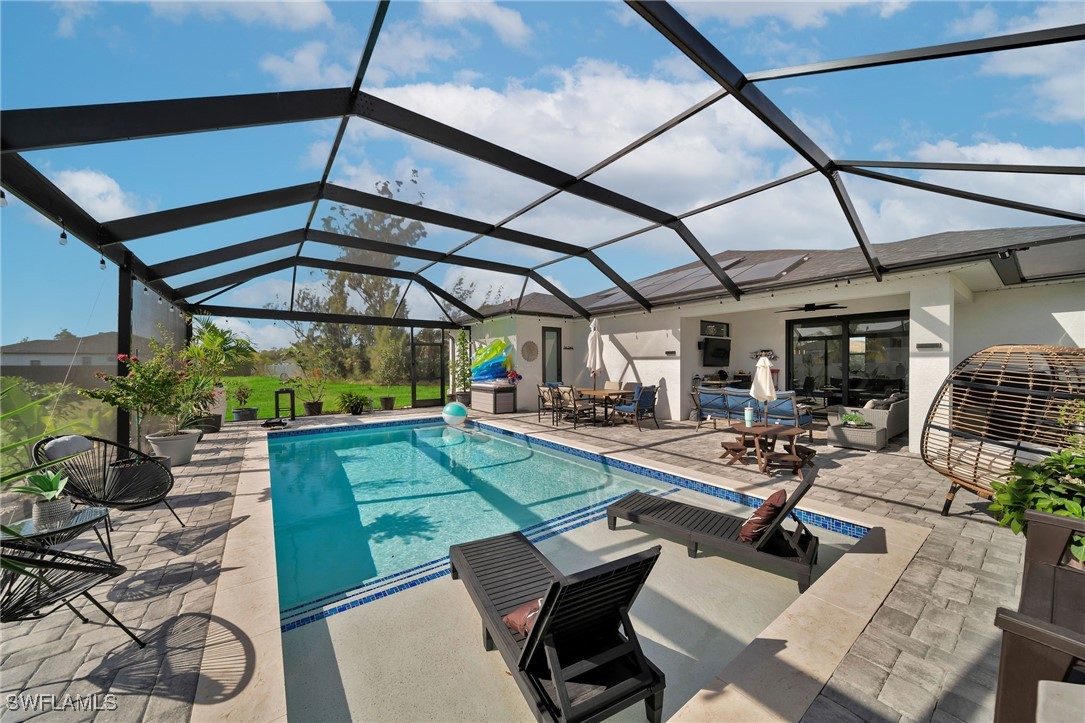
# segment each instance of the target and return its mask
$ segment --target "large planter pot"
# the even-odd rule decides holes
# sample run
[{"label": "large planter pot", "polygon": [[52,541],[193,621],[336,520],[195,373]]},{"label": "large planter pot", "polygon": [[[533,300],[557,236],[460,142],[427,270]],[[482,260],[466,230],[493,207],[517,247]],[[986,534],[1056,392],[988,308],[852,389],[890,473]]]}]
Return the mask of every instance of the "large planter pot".
[{"label": "large planter pot", "polygon": [[305,401],[302,403],[305,410],[305,414],[308,416],[317,416],[322,414],[323,402],[321,401]]},{"label": "large planter pot", "polygon": [[61,497],[51,500],[39,500],[34,503],[32,517],[34,526],[38,528],[54,526],[67,522],[71,518],[72,508],[71,498]]},{"label": "large planter pot", "polygon": [[190,426],[193,429],[197,429],[205,434],[219,432],[221,428],[222,420],[222,415],[218,414],[210,414],[193,420]]},{"label": "large planter pot", "polygon": [[179,434],[171,436],[164,432],[156,433],[147,435],[147,439],[154,451],[155,455],[169,457],[172,467],[188,464],[200,435],[200,430],[181,430]]},{"label": "large planter pot", "polygon": [[379,398],[382,410],[389,411],[395,409],[395,396],[383,396]]},{"label": "large planter pot", "polygon": [[471,393],[468,391],[459,391],[454,394],[455,401],[466,406],[470,406],[471,397]]},{"label": "large planter pot", "polygon": [[232,413],[233,415],[233,421],[252,421],[256,419],[258,408],[243,408],[235,408]]},{"label": "large planter pot", "polygon": [[225,417],[227,405],[227,391],[225,387],[217,384],[214,390],[214,402],[208,411],[210,415],[219,415],[221,424],[221,418]]}]

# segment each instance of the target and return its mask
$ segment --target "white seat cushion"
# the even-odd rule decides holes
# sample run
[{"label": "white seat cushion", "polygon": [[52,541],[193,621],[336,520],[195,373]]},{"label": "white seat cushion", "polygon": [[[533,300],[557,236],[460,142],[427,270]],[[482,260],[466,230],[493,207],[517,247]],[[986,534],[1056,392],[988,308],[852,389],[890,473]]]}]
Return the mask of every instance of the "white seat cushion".
[{"label": "white seat cushion", "polygon": [[69,457],[89,451],[93,448],[93,443],[85,437],[78,435],[65,435],[51,440],[44,445],[43,452],[46,458],[50,460],[54,460]]}]

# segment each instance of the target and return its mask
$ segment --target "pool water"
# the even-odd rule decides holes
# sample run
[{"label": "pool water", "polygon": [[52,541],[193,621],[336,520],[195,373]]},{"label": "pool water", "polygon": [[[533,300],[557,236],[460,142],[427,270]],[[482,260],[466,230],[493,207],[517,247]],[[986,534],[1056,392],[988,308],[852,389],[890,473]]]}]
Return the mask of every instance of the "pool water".
[{"label": "pool water", "polygon": [[412,426],[283,437],[268,437],[280,606],[284,610],[357,587],[365,582],[446,556],[451,544],[534,527],[577,510],[635,491],[656,489],[643,477],[604,468],[601,464],[564,454],[530,447],[521,441],[476,430],[436,425]]}]

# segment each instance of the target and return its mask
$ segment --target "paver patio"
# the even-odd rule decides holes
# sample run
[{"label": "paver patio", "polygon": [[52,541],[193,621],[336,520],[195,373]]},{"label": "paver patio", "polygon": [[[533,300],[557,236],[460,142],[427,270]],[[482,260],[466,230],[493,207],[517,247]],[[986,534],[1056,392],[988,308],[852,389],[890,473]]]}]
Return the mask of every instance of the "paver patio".
[{"label": "paver patio", "polygon": [[[97,588],[97,598],[149,643],[143,652],[95,609],[85,610],[92,623],[85,625],[64,609],[38,621],[9,624],[1,629],[2,694],[52,694],[62,704],[66,695],[99,694],[98,705],[109,704],[104,694],[116,695],[116,711],[65,711],[64,720],[87,720],[101,715],[113,720],[189,720],[206,640],[225,651],[201,687],[227,700],[250,683],[254,655],[250,640],[225,621],[211,619],[211,612],[227,532],[245,524],[246,516],[232,517],[233,499],[244,448],[257,425],[232,425],[202,442],[192,463],[178,470],[173,503],[188,527],[182,531],[164,507],[118,514],[114,544],[118,560],[130,570],[116,581]],[[984,514],[979,499],[960,494],[949,517],[939,516],[947,483],[895,440],[879,454],[826,446],[823,425],[815,434],[814,499],[931,528],[929,537],[802,720],[992,720],[999,636],[992,622],[997,605],[1015,607],[1024,543]],[[719,443],[731,434],[672,420],[639,432],[631,425],[598,428],[538,423],[534,412],[496,418],[613,452],[634,451],[639,456],[767,489],[792,476],[782,471],[766,478],[753,467],[723,466]],[[88,533],[68,548],[95,554],[97,540]],[[27,720],[42,712],[9,710],[3,720]]]}]

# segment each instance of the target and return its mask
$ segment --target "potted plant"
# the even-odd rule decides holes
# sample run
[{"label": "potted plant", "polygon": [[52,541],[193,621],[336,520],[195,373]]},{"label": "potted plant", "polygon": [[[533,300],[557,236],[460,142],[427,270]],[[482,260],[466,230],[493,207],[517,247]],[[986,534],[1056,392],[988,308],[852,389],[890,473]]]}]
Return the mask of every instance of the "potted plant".
[{"label": "potted plant", "polygon": [[118,355],[118,360],[128,364],[129,374],[115,376],[97,372],[96,376],[108,385],[104,388],[78,390],[83,395],[126,410],[135,415],[137,426],[137,446],[141,447],[141,429],[144,419],[149,415],[162,416],[166,425],[166,430],[146,435],[156,455],[168,457],[174,466],[188,463],[200,435],[200,430],[184,429],[185,424],[198,415],[210,404],[209,388],[206,378],[188,380],[190,364],[176,369],[175,355],[171,348],[151,340],[150,344],[153,355],[147,362],[135,356]]},{"label": "potted plant", "polygon": [[233,389],[233,397],[237,405],[233,410],[233,421],[251,421],[256,419],[258,409],[254,407],[247,407],[248,400],[251,394],[251,388],[244,384],[242,384]]},{"label": "potted plant", "polygon": [[394,410],[396,398],[394,395],[385,395],[379,397],[382,410],[387,411]]},{"label": "potted plant", "polygon": [[295,379],[295,385],[302,390],[303,405],[306,416],[316,416],[322,414],[323,398],[326,387],[326,361],[324,351],[314,347],[308,343],[300,341],[295,344],[290,353],[299,370],[299,374]]},{"label": "potted plant", "polygon": [[461,328],[457,333],[454,378],[456,390],[454,394],[456,401],[466,406],[470,406],[470,388],[471,384],[470,361],[470,352],[467,331]]},{"label": "potted plant", "polygon": [[854,412],[848,412],[839,416],[842,423],[848,426],[863,426],[867,424],[865,419],[861,414]]},{"label": "potted plant", "polygon": [[352,415],[359,415],[372,410],[372,402],[369,396],[348,391],[339,395],[338,400],[338,404],[340,409]]},{"label": "potted plant", "polygon": [[[1073,446],[1053,453],[1033,464],[1015,463],[1008,474],[1004,475],[1006,482],[993,482],[994,493],[989,510],[1000,515],[999,525],[1009,527],[1016,534],[1027,534],[1028,526],[1025,514],[1028,509],[1061,516],[1085,519],[1085,451],[1079,446]],[[1074,567],[1085,570],[1085,535],[1076,534],[1071,536],[1064,560]]]},{"label": "potted plant", "polygon": [[226,373],[251,363],[256,351],[248,340],[227,328],[219,327],[209,319],[196,319],[196,326],[192,339],[182,351],[181,356],[191,367],[190,373],[210,377],[212,398],[205,415],[194,420],[194,425],[205,432],[218,432],[226,411],[226,399],[227,393],[224,383]]},{"label": "potted plant", "polygon": [[61,472],[50,473],[46,471],[37,473],[28,475],[25,479],[26,484],[10,487],[11,492],[30,494],[41,498],[33,506],[32,517],[35,527],[44,527],[64,523],[71,518],[72,508],[71,499],[61,494],[69,479]]}]

